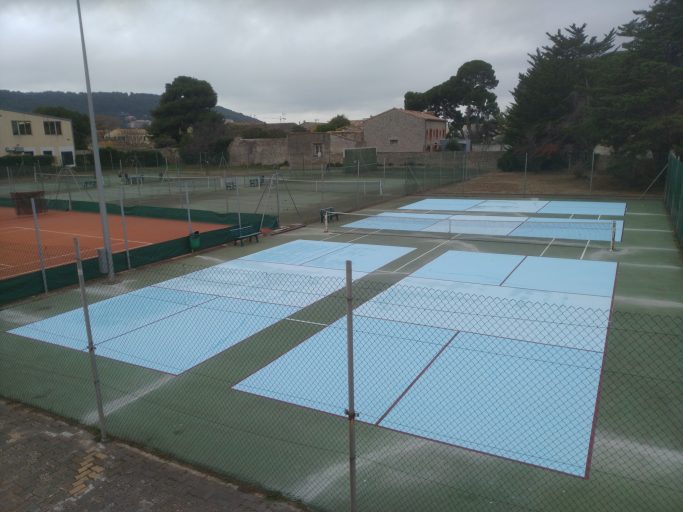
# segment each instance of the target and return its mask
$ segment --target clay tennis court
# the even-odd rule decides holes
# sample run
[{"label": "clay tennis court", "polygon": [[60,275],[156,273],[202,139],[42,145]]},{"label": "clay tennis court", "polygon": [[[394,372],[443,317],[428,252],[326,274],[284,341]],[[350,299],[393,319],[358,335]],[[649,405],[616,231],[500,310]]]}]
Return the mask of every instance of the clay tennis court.
[{"label": "clay tennis court", "polygon": [[[73,237],[79,238],[83,259],[96,256],[96,249],[103,247],[102,230],[99,214],[68,211],[50,211],[39,215],[38,222],[46,267],[56,266],[74,261]],[[14,209],[0,207],[0,279],[6,278],[40,269],[40,265],[32,215],[17,215]],[[125,216],[129,249],[140,247],[178,238],[189,235],[188,221],[184,221]],[[125,251],[122,218],[118,216],[108,215],[112,249],[114,253]],[[192,231],[204,232],[228,227],[227,225],[192,221]]]}]

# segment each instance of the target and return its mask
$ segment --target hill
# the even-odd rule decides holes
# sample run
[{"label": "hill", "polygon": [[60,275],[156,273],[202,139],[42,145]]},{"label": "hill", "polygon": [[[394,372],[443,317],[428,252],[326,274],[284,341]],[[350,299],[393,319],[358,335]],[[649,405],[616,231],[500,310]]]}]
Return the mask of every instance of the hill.
[{"label": "hill", "polygon": [[[22,112],[33,112],[35,108],[43,106],[59,106],[87,114],[87,102],[85,93],[80,93],[57,91],[27,92],[0,90],[0,108]],[[160,95],[143,93],[101,92],[93,92],[93,102],[96,115],[118,117],[133,116],[139,119],[151,119],[151,112],[159,103]],[[260,122],[259,120],[217,105],[214,109],[225,118],[238,122]]]}]

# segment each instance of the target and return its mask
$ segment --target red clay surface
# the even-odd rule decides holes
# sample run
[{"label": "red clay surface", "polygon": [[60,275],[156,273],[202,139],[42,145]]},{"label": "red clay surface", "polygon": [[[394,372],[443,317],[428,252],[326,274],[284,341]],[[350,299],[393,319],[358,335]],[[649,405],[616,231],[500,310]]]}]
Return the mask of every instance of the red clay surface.
[{"label": "red clay surface", "polygon": [[[56,266],[74,261],[73,237],[79,238],[83,260],[97,255],[96,249],[103,247],[102,231],[99,214],[91,213],[51,211],[39,215],[38,220],[46,267]],[[17,216],[13,208],[0,208],[0,279],[40,269],[40,265],[32,215]],[[190,235],[187,221],[169,220],[126,216],[126,223],[129,249],[178,238]],[[108,215],[112,252],[123,252],[125,248],[121,217]],[[192,231],[204,232],[229,227],[225,225],[192,221]]]}]

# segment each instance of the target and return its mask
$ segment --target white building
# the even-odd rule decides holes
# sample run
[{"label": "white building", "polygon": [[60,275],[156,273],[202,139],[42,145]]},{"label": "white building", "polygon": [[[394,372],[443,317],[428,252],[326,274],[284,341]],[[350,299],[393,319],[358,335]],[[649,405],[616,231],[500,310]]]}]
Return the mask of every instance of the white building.
[{"label": "white building", "polygon": [[65,166],[74,165],[75,147],[71,120],[57,117],[4,110],[0,110],[0,156],[11,155],[52,155],[55,165]]}]

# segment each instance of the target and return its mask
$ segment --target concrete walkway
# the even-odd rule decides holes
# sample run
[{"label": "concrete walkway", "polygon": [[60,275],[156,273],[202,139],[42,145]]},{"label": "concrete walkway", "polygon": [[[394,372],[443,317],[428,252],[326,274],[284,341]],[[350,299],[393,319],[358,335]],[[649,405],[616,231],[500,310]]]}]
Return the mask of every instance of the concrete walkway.
[{"label": "concrete walkway", "polygon": [[26,406],[0,398],[0,508],[0,512],[31,511],[161,511],[165,512],[202,511],[294,512],[304,510],[285,502],[269,499],[262,494],[241,490],[237,486],[169,461],[161,459],[119,442],[96,443],[90,433]]}]

